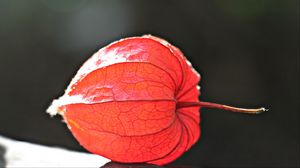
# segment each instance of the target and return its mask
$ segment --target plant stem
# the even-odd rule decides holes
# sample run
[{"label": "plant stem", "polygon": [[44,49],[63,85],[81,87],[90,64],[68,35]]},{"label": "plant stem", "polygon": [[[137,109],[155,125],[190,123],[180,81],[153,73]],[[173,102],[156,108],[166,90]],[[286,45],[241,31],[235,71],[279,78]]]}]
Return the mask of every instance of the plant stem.
[{"label": "plant stem", "polygon": [[210,108],[212,108],[226,110],[233,112],[244,113],[253,114],[257,114],[266,111],[268,111],[269,110],[262,107],[263,108],[252,109],[242,108],[234,107],[226,105],[218,104],[216,103],[206,102],[200,101],[202,102],[178,102],[177,104],[177,108],[189,107],[196,106]]}]

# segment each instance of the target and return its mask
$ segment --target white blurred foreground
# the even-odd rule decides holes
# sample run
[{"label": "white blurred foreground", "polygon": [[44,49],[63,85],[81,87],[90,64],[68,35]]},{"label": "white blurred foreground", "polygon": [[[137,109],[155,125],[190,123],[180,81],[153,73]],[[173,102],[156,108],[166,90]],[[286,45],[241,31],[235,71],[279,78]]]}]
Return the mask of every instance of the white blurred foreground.
[{"label": "white blurred foreground", "polygon": [[0,146],[4,146],[5,150],[4,156],[6,164],[6,167],[96,167],[98,168],[110,161],[103,157],[97,155],[80,152],[72,151],[56,147],[50,147],[18,141],[13,140],[0,136]]}]

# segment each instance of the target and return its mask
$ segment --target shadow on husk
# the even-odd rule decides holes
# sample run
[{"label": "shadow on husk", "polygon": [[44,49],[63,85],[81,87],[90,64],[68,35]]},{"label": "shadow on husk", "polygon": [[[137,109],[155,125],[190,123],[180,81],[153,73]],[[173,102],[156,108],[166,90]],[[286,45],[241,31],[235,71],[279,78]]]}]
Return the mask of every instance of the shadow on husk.
[{"label": "shadow on husk", "polygon": [[194,168],[190,166],[175,166],[173,165],[159,166],[151,164],[143,163],[133,163],[129,164],[114,162],[110,162],[101,167],[99,168]]}]

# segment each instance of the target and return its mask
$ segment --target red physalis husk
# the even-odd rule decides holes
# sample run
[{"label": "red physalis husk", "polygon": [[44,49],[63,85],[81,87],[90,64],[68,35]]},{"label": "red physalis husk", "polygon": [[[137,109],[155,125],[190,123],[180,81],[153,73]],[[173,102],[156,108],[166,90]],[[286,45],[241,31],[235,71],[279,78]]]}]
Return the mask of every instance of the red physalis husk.
[{"label": "red physalis husk", "polygon": [[47,111],[53,115],[57,113],[62,115],[72,133],[82,146],[91,152],[119,162],[146,162],[161,165],[171,162],[180,156],[186,151],[199,139],[200,133],[199,124],[200,120],[199,115],[199,107],[194,106],[178,108],[176,106],[177,102],[198,102],[199,92],[198,83],[200,79],[200,75],[193,69],[191,65],[183,55],[180,50],[175,47],[164,40],[150,35],[146,35],[141,37],[133,37],[120,40],[109,45],[101,49],[83,64],[71,82],[63,96],[53,102]]}]

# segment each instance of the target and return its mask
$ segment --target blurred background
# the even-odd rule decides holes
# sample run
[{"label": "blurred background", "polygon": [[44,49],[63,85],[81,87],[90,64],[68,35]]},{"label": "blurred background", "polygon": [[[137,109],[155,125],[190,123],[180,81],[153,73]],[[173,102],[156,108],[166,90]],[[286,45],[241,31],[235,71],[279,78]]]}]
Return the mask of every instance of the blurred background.
[{"label": "blurred background", "polygon": [[120,38],[150,34],[162,37],[180,48],[192,63],[195,69],[201,73],[201,100],[209,101],[244,107],[257,107],[264,106],[270,108],[269,112],[257,116],[236,114],[212,109],[203,109],[201,115],[201,127],[202,133],[200,141],[180,158],[171,164],[198,167],[299,167],[299,0],[224,0],[198,1],[186,0],[182,1],[128,0],[30,0],[25,1],[11,0],[0,0],[0,134],[8,137],[51,146],[59,146],[80,151],[85,151],[76,141],[58,116],[52,118],[44,112],[53,99],[61,96],[71,79],[84,61],[100,48]]}]

